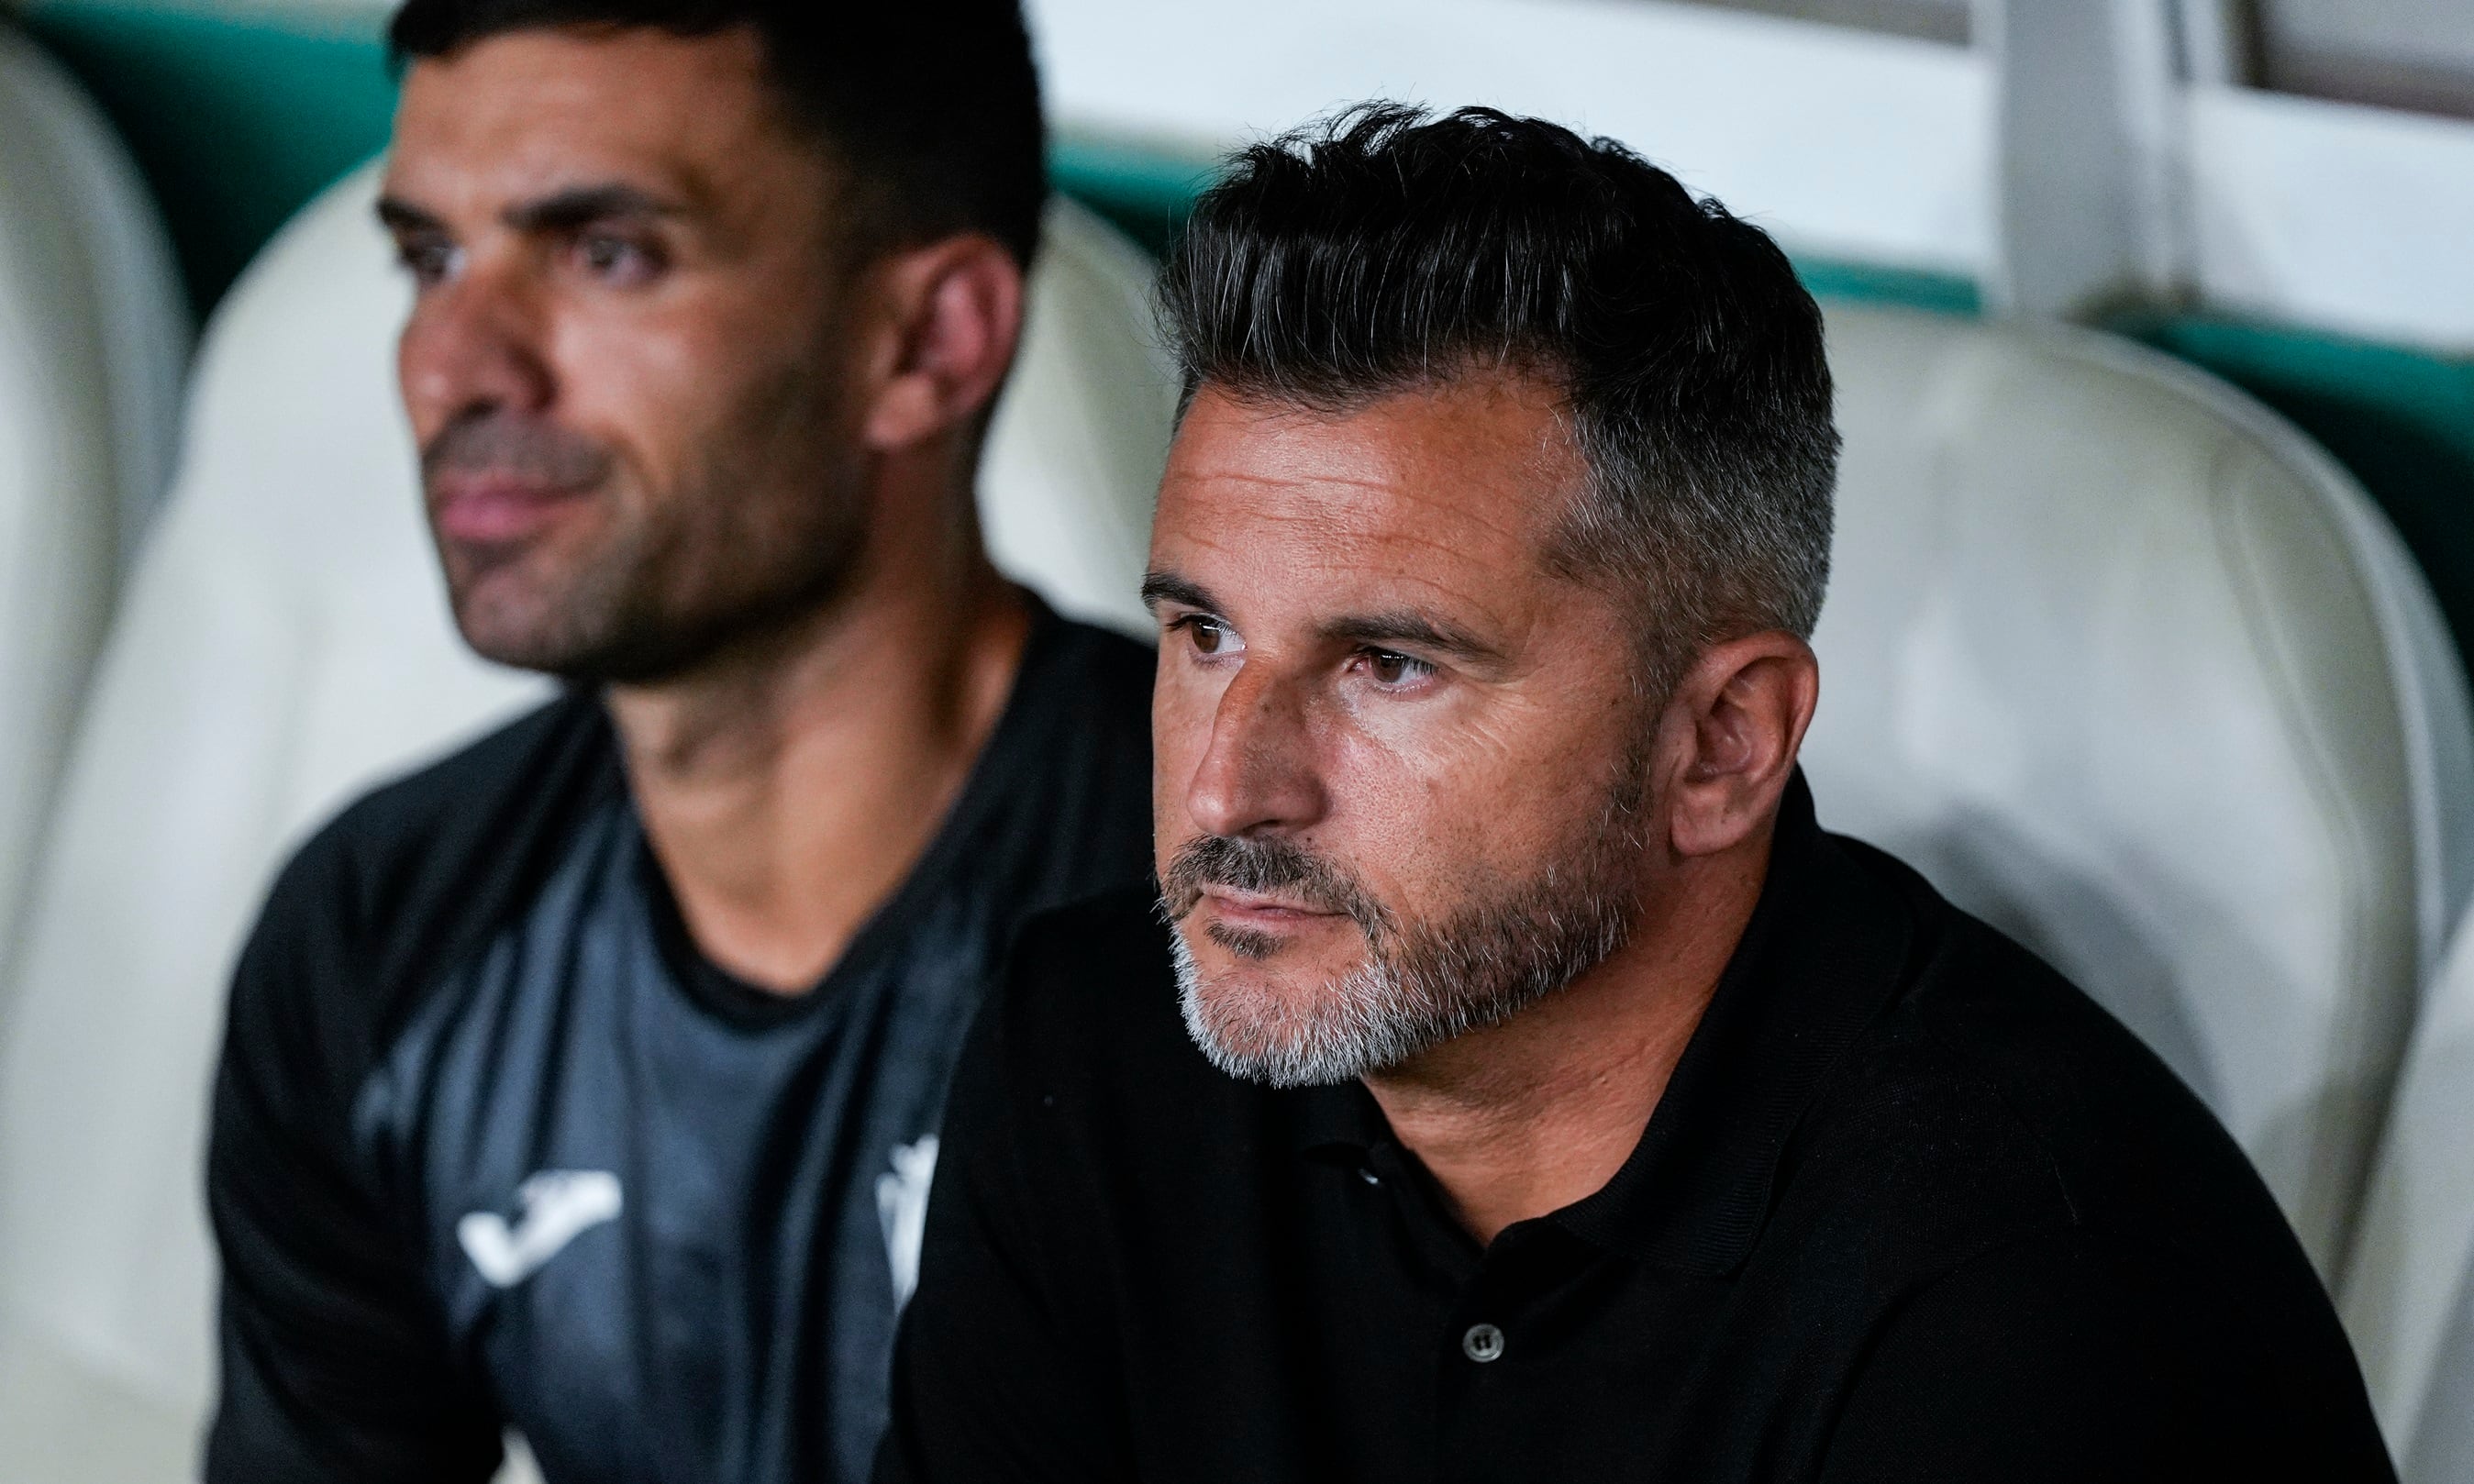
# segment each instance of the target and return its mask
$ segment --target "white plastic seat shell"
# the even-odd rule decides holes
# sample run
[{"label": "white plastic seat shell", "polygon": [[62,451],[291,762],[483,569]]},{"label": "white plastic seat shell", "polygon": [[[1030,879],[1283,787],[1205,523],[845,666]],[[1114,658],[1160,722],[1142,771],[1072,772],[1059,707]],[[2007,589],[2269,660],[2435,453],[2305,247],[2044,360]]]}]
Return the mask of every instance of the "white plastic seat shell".
[{"label": "white plastic seat shell", "polygon": [[2474,912],[2469,912],[2432,988],[2402,1077],[2343,1286],[2340,1304],[2404,1484],[2459,1484],[2474,1475]]},{"label": "white plastic seat shell", "polygon": [[[204,1120],[229,971],[276,869],[303,838],[352,796],[453,746],[547,694],[547,682],[478,662],[454,634],[421,514],[412,450],[393,382],[393,339],[407,299],[374,216],[375,170],[334,186],[271,243],[218,313],[200,356],[179,481],[132,582],[76,743],[45,888],[33,902],[9,1039],[0,1043],[0,1479],[156,1480],[187,1471],[211,1387],[213,1268],[201,1190]],[[1130,628],[1149,626],[1136,594],[1175,391],[1150,353],[1147,259],[1085,211],[1057,205],[1031,285],[1028,334],[983,457],[982,514],[999,561],[1067,611]],[[77,1451],[103,1427],[112,1434],[108,1458]],[[80,1459],[68,1475],[44,1462]]]},{"label": "white plastic seat shell", "polygon": [[2365,496],[2325,454],[2246,398],[2186,367],[2111,337],[1840,306],[1828,315],[1845,447],[1833,583],[1818,636],[1824,692],[1806,755],[1825,822],[1903,854],[1958,901],[2030,943],[2139,1032],[2217,1111],[2261,1170],[2324,1275],[2338,1271],[2420,985],[2474,877],[2474,741],[2461,670],[2425,585]]},{"label": "white plastic seat shell", "polygon": [[109,621],[120,561],[169,471],[187,327],[162,227],[129,160],[100,112],[61,67],[0,18],[0,963],[5,963],[79,704]]}]

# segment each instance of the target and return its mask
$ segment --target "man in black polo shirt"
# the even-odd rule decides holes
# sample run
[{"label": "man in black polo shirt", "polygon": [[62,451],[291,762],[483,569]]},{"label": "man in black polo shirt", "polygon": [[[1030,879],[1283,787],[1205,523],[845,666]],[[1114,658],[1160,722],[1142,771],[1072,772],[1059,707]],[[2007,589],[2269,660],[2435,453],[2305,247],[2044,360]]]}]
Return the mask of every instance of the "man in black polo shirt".
[{"label": "man in black polo shirt", "polygon": [[1149,873],[1148,649],[1058,618],[990,567],[975,519],[975,470],[992,401],[1011,359],[1046,191],[1037,84],[1017,0],[844,7],[803,0],[410,0],[394,24],[407,69],[381,208],[415,291],[400,362],[432,526],[460,630],[484,656],[562,676],[566,696],[344,813],[283,873],[238,967],[214,1107],[207,1188],[224,1266],[220,1399],[204,1470],[210,1484],[482,1484],[509,1429],[525,1437],[550,1484],[642,1480],[792,1484],[864,1478],[885,1419],[894,1318],[910,1286],[947,1081],[969,1022],[1024,915]]},{"label": "man in black polo shirt", "polygon": [[1794,759],[1819,693],[1810,634],[1826,585],[1835,450],[1818,311],[1767,238],[1617,147],[1484,110],[1436,120],[1380,106],[1244,155],[1193,218],[1162,290],[1191,395],[1159,504],[1150,590],[1164,634],[1153,709],[1158,897],[1128,893],[1033,924],[959,1071],[879,1479],[911,1480],[2080,1480],[2391,1476],[2347,1345],[2303,1255],[2244,1157],[2185,1088],[2079,992],[1884,855],[1820,831]]}]

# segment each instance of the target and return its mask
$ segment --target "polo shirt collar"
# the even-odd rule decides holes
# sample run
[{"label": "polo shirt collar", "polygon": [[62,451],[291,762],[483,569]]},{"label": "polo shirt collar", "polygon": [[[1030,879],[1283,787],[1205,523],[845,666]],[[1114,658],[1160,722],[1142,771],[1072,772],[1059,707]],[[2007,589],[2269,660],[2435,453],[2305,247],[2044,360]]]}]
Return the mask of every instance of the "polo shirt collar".
[{"label": "polo shirt collar", "polygon": [[[1819,830],[1809,791],[1799,769],[1783,796],[1764,887],[1748,925],[1635,1151],[1602,1189],[1544,1218],[1592,1245],[1686,1276],[1719,1276],[1742,1262],[1758,1236],[1787,1141],[1818,1086],[1859,1031],[1884,1009],[1904,983],[1913,931],[1909,908],[1896,888],[1857,864],[1848,846]],[[1370,1093],[1355,1082],[1294,1093],[1289,1121],[1300,1152],[1370,1149],[1394,1137]]]}]

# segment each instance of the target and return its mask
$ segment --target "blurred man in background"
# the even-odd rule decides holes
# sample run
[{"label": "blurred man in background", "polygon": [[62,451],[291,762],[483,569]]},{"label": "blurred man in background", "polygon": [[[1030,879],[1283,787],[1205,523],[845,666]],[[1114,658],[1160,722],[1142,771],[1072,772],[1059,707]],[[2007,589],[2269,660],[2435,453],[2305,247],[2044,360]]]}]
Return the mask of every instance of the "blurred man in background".
[{"label": "blurred man in background", "polygon": [[411,0],[392,30],[407,71],[381,211],[418,290],[399,367],[424,466],[426,507],[461,632],[480,654],[567,680],[564,698],[344,814],[287,868],[239,965],[215,1104],[208,1186],[225,1270],[221,1399],[206,1456],[211,1480],[480,1481],[521,1431],[550,1479],[856,1479],[882,1428],[890,1332],[910,1283],[950,1060],[1010,930],[1027,912],[1148,872],[1148,652],[1055,617],[991,569],[974,514],[976,459],[1015,344],[1046,186],[1037,85],[1016,0],[854,9],[740,0]]},{"label": "blurred man in background", "polygon": [[2012,1481],[2390,1478],[2360,1375],[2315,1273],[2243,1154],[2160,1062],[2077,990],[1883,854],[1822,832],[1796,761],[1820,691],[1812,634],[1830,569],[1836,441],[1819,310],[1767,237],[1619,147],[1532,119],[1377,107],[1245,153],[1190,219],[1162,284],[1189,400],[1160,493],[1147,590],[1163,627],[1154,714],[1159,893],[1135,890],[1034,923],[958,1074],[918,1298],[908,1312],[882,1481],[1354,1480]]}]

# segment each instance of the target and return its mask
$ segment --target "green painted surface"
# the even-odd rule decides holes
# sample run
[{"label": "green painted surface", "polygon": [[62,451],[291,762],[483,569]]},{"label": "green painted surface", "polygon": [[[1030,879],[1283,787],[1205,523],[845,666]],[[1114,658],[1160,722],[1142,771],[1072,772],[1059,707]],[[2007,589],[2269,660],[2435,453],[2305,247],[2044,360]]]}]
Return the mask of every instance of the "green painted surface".
[{"label": "green painted surface", "polygon": [[[384,145],[395,96],[374,13],[358,23],[283,8],[283,0],[32,0],[27,22],[86,82],[125,134],[165,210],[196,306],[208,310],[261,244],[310,196]],[[2285,414],[2352,469],[2386,510],[2433,581],[2462,650],[2474,650],[2474,362],[2203,314],[2146,314],[2114,319],[2111,327],[2226,377]],[[1106,139],[1060,137],[1053,158],[1056,183],[1156,253],[1174,236],[1211,164]],[[1802,259],[1797,268],[1816,293],[1966,315],[1980,312],[1977,285],[1958,278],[1853,263]]]},{"label": "green painted surface", "polygon": [[1058,138],[1050,150],[1053,185],[1102,214],[1155,256],[1162,254],[1185,219],[1194,201],[1212,177],[1215,167],[1210,159],[1182,158],[1128,145],[1066,135]]},{"label": "green painted surface", "polygon": [[2125,316],[2109,327],[2200,366],[2247,390],[2310,434],[2354,473],[2384,509],[2431,581],[2462,654],[2474,655],[2474,358],[2452,358],[2219,316]]},{"label": "green painted surface", "polygon": [[312,195],[383,147],[391,123],[394,93],[375,20],[356,28],[328,14],[200,3],[180,7],[76,0],[38,0],[27,10],[28,27],[74,70],[114,120],[163,207],[193,305],[204,315],[265,241]]},{"label": "green painted surface", "polygon": [[1941,314],[1973,318],[1982,312],[1981,291],[1975,281],[1958,276],[1842,261],[1797,257],[1793,263],[1802,281],[1816,297],[1897,304]]}]

